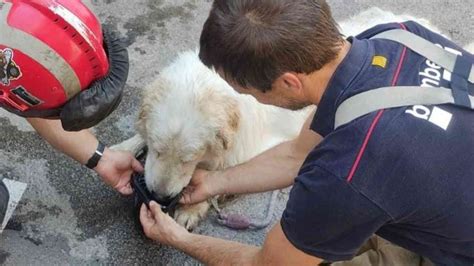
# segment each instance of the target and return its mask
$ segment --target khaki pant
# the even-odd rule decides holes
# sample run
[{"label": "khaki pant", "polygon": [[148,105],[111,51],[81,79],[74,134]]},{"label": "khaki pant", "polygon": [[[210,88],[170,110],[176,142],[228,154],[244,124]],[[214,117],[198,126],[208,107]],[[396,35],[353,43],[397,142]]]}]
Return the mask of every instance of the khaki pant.
[{"label": "khaki pant", "polygon": [[331,265],[338,266],[412,266],[432,266],[433,264],[417,254],[395,245],[384,239],[374,235],[360,250],[356,257],[350,261],[332,263]]}]

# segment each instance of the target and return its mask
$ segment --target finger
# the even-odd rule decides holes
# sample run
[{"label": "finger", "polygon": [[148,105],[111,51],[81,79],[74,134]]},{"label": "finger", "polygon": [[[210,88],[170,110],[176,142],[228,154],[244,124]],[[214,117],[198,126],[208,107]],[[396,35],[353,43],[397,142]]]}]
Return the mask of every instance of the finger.
[{"label": "finger", "polygon": [[151,214],[155,219],[155,220],[159,219],[160,215],[162,215],[164,214],[161,209],[161,206],[157,203],[155,201],[151,201],[149,205]]},{"label": "finger", "polygon": [[139,161],[134,158],[132,160],[132,169],[137,172],[141,172],[140,173],[144,172],[144,169],[142,165]]},{"label": "finger", "polygon": [[143,227],[146,228],[153,226],[155,224],[155,220],[151,217],[148,209],[145,204],[142,204],[141,208],[140,209],[140,220]]},{"label": "finger", "polygon": [[183,194],[179,202],[182,204],[190,204],[192,203],[192,199],[193,189],[189,188],[186,188],[183,192]]},{"label": "finger", "polygon": [[120,193],[125,196],[127,196],[133,194],[133,190],[131,186],[129,185],[131,184],[126,184],[128,185],[122,186],[122,187],[118,189],[119,193]]},{"label": "finger", "polygon": [[189,204],[188,201],[189,203],[188,196],[184,194],[183,195],[179,201],[180,204]]},{"label": "finger", "polygon": [[188,195],[190,192],[190,187],[188,186],[189,187],[185,187],[182,192],[182,195],[179,201],[179,203],[184,204],[186,204]]}]

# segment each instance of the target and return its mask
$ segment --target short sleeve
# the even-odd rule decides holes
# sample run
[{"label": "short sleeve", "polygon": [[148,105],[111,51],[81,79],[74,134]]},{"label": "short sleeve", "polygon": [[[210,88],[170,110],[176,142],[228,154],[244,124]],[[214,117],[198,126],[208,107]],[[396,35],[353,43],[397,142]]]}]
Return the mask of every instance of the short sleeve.
[{"label": "short sleeve", "polygon": [[289,200],[281,220],[281,225],[288,240],[297,248],[306,253],[331,262],[351,259],[355,256],[361,246],[385,224],[391,220],[388,214],[367,198],[352,188],[350,184],[343,179],[337,177],[318,166],[314,166],[298,176],[290,194]]}]

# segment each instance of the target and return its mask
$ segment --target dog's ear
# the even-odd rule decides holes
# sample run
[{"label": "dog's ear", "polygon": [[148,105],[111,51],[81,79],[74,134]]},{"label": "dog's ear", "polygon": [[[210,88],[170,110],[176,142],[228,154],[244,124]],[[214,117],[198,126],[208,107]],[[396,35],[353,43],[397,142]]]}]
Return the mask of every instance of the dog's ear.
[{"label": "dog's ear", "polygon": [[225,130],[222,130],[217,133],[216,137],[220,142],[222,145],[223,150],[228,150],[231,145],[232,145],[232,140],[230,132],[226,132]]},{"label": "dog's ear", "polygon": [[165,88],[164,83],[160,77],[152,83],[144,88],[141,93],[141,104],[137,121],[135,125],[137,130],[142,136],[146,136],[146,123],[148,116],[151,112],[154,106],[156,106],[165,93]]},{"label": "dog's ear", "polygon": [[199,103],[199,109],[205,116],[209,118],[209,121],[216,130],[215,137],[215,141],[211,145],[214,152],[217,152],[230,149],[233,145],[235,135],[239,127],[241,114],[240,113],[238,102],[235,96],[220,89],[215,89],[210,88],[203,90],[197,96],[197,100]]},{"label": "dog's ear", "polygon": [[222,110],[225,112],[225,121],[223,125],[220,129],[217,134],[217,138],[222,142],[222,146],[224,150],[227,150],[233,146],[234,138],[237,131],[239,127],[240,121],[240,113],[237,102],[232,100],[233,101],[229,101],[224,105],[227,107]]},{"label": "dog's ear", "polygon": [[136,129],[142,136],[146,136],[146,124],[147,116],[150,111],[151,108],[143,103],[142,104],[140,108],[138,118],[135,124]]},{"label": "dog's ear", "polygon": [[208,98],[211,104],[216,108],[213,112],[217,119],[217,129],[216,138],[220,145],[223,150],[228,150],[233,147],[235,136],[239,127],[240,123],[241,115],[238,104],[237,100],[231,96],[227,95],[213,95],[213,97]]}]

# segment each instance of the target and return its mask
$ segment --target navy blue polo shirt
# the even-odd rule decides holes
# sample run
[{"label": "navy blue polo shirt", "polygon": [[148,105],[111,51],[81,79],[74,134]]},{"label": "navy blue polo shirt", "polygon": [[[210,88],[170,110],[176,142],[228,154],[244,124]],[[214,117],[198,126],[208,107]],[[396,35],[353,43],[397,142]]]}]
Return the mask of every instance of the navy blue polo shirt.
[{"label": "navy blue polo shirt", "polygon": [[[358,93],[380,87],[417,85],[449,87],[452,74],[427,59],[392,41],[369,38],[378,33],[395,28],[403,28],[438,44],[448,51],[466,56],[474,63],[474,57],[452,42],[414,22],[379,25],[349,40],[352,44],[350,51],[335,73],[318,107],[311,129],[323,136],[324,140],[308,155],[297,177],[281,221],[282,228],[287,238],[299,249],[307,253],[329,261],[350,260],[368,239],[375,234],[427,258],[440,265],[474,265],[474,111],[449,105],[429,106],[421,105],[377,111],[357,119],[334,130],[334,118],[337,107],[346,99]],[[471,94],[474,89],[471,83]]]}]

